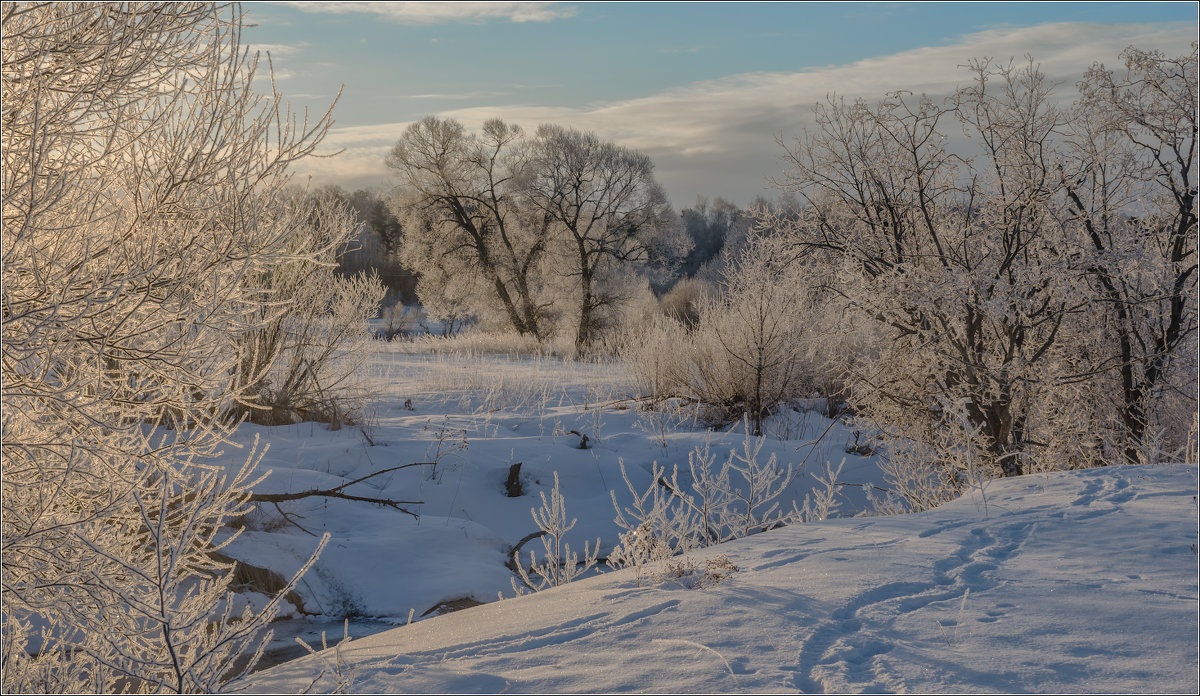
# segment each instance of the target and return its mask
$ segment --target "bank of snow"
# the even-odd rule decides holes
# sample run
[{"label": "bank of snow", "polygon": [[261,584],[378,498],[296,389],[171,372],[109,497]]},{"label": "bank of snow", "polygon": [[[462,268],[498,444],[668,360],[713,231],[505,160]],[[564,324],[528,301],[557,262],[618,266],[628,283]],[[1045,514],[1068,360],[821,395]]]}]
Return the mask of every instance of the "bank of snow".
[{"label": "bank of snow", "polygon": [[[704,590],[667,583],[638,587],[632,570],[609,573],[554,590],[477,607],[354,640],[341,648],[342,678],[358,692],[678,692],[787,691],[820,692],[1197,692],[1197,470],[1194,465],[1119,467],[1029,476],[991,483],[983,500],[978,493],[925,513],[888,517],[837,519],[779,529],[694,554],[696,561],[724,553],[741,569],[731,579]],[[305,688],[334,658],[328,653],[300,659],[253,675],[250,691],[292,692]],[[328,691],[338,684],[329,672],[313,688]]]}]

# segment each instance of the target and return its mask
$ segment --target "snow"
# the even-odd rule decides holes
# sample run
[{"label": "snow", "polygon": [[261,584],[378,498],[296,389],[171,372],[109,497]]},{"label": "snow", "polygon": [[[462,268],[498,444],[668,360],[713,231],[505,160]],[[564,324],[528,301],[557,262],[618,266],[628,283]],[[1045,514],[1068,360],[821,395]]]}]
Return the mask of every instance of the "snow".
[{"label": "snow", "polygon": [[[651,462],[686,467],[688,452],[707,441],[719,453],[741,445],[742,432],[709,432],[691,421],[660,429],[631,402],[619,368],[610,364],[496,356],[410,355],[398,344],[383,344],[368,366],[382,390],[370,439],[351,426],[335,432],[320,424],[242,428],[238,440],[271,442],[262,466],[274,470],[256,492],[281,492],[336,485],[390,466],[439,459],[438,467],[411,467],[356,484],[349,492],[420,502],[407,505],[420,519],[366,503],[318,498],[279,504],[303,529],[282,520],[270,504],[248,520],[250,528],[227,549],[230,555],[290,577],[326,531],[334,538],[298,590],[312,615],[279,624],[277,645],[327,629],[331,646],[341,638],[342,616],[349,616],[351,641],[340,648],[257,672],[245,688],[255,692],[299,692],[320,675],[315,692],[340,687],[359,692],[659,692],[802,691],[1195,692],[1197,685],[1197,466],[1117,467],[1004,479],[932,511],[898,517],[846,517],[785,527],[688,554],[695,565],[725,554],[740,570],[720,583],[691,589],[676,581],[636,579],[634,570],[601,573],[559,588],[515,598],[505,561],[512,545],[536,528],[529,513],[559,473],[568,516],[580,519],[568,538],[573,549],[600,536],[603,556],[617,540],[610,490],[628,500],[618,464],[622,461],[637,485],[648,485]],[[882,484],[875,459],[843,454],[851,434],[810,410],[771,422],[762,454],[798,466],[784,504],[802,500],[824,462],[846,460],[840,482]],[[504,497],[508,466],[521,460],[524,496]],[[852,515],[865,507],[860,486],[847,486],[841,514]],[[436,605],[466,597],[486,604],[438,616]],[[581,450],[571,430],[588,435],[592,448]]]}]

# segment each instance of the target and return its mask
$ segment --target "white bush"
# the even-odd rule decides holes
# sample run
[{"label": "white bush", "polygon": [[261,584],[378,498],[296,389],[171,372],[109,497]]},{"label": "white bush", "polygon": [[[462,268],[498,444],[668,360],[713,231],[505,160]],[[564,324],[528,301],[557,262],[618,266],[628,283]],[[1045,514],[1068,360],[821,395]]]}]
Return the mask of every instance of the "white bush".
[{"label": "white bush", "polygon": [[565,500],[560,490],[557,470],[554,474],[554,486],[548,500],[544,492],[540,492],[542,506],[531,510],[531,514],[541,533],[540,537],[544,551],[543,561],[538,564],[535,552],[530,550],[530,566],[527,571],[517,551],[512,558],[525,587],[517,586],[516,580],[512,581],[514,591],[521,595],[526,587],[535,591],[557,587],[571,582],[596,564],[600,540],[596,539],[595,546],[590,547],[586,541],[582,559],[572,551],[564,536],[574,527],[577,520],[566,521]]},{"label": "white bush", "polygon": [[293,247],[291,237],[302,221],[285,191],[289,163],[310,153],[329,127],[328,115],[314,124],[295,123],[278,93],[264,99],[252,90],[256,62],[240,50],[238,10],[193,4],[10,4],[3,5],[3,284],[3,671],[0,682],[5,692],[215,691],[240,672],[233,663],[273,614],[274,603],[259,615],[230,615],[229,567],[208,555],[219,543],[219,528],[243,510],[256,453],[233,475],[205,461],[228,442],[237,405],[255,397],[237,367],[246,333],[288,312],[257,279],[290,265],[314,263],[314,250]]},{"label": "white bush", "polygon": [[622,476],[631,495],[630,503],[622,506],[614,492],[610,493],[617,515],[614,521],[624,530],[608,560],[610,566],[618,568],[636,567],[639,585],[644,573],[644,567],[697,548],[710,546],[788,524],[825,519],[837,508],[841,485],[836,481],[842,466],[835,470],[827,466],[824,476],[813,476],[822,486],[815,496],[807,495],[802,507],[781,508],[779,499],[794,478],[792,465],[780,466],[774,453],[763,462],[760,455],[764,440],[751,434],[748,419],[743,424],[745,432],[741,448],[732,450],[720,466],[708,442],[690,452],[687,476],[681,481],[678,467],[673,468],[669,479],[662,465],[652,464],[650,485],[643,490],[632,482],[622,462]]},{"label": "white bush", "polygon": [[351,234],[355,225],[354,213],[346,203],[328,195],[310,196],[295,190],[289,203],[289,217],[301,221],[294,225],[285,251],[291,259],[251,277],[251,282],[269,296],[271,302],[260,304],[256,318],[258,326],[242,336],[239,369],[253,396],[243,400],[251,421],[272,425],[309,420],[328,422],[337,430],[343,423],[358,421],[370,389],[355,373],[369,353],[370,320],[376,314],[385,290],[375,274],[339,275],[336,271],[335,251]]},{"label": "white bush", "polygon": [[749,417],[755,435],[761,434],[763,420],[780,404],[811,393],[820,381],[817,376],[821,362],[814,345],[822,327],[820,296],[795,272],[786,249],[776,240],[760,236],[744,248],[726,270],[724,293],[703,296],[699,302],[697,326],[689,332],[681,322],[663,317],[652,322],[620,352],[643,396],[654,402],[677,396],[702,405],[708,422],[725,423]]}]

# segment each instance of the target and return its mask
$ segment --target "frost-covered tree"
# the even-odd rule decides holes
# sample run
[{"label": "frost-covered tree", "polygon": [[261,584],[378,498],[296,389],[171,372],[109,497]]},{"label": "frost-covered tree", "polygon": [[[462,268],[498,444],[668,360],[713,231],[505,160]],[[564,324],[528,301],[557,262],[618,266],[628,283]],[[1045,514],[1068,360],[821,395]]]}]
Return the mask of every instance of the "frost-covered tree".
[{"label": "frost-covered tree", "polygon": [[349,194],[349,201],[358,214],[360,220],[365,223],[380,243],[382,256],[386,259],[392,259],[398,254],[403,231],[402,226],[388,208],[385,198],[371,190],[361,189]]},{"label": "frost-covered tree", "polygon": [[[1050,156],[1063,116],[1049,101],[1049,85],[1033,64],[1018,67],[976,62],[971,64],[972,81],[943,105],[897,92],[877,106],[832,100],[816,109],[818,130],[790,150],[786,185],[807,203],[801,220],[789,225],[799,255],[812,261],[854,310],[876,319],[888,332],[873,356],[853,378],[858,409],[892,438],[926,440],[946,419],[945,402],[961,403],[979,432],[988,468],[1010,476],[1027,470],[1030,443],[1036,439],[1032,406],[1038,390],[1047,386],[1046,358],[1068,313],[1082,307],[1067,280],[1072,276],[1051,207],[1055,177]],[[954,156],[944,148],[944,129],[957,121],[980,154],[970,160]]]},{"label": "frost-covered tree", "polygon": [[700,271],[701,267],[717,259],[726,245],[727,238],[735,243],[745,239],[753,225],[752,215],[724,198],[716,197],[711,203],[701,196],[692,208],[684,209],[680,215],[683,229],[692,242],[692,248],[681,263],[680,272],[684,277],[693,277]]},{"label": "frost-covered tree", "polygon": [[401,251],[402,261],[421,274],[418,295],[432,314],[460,315],[464,309],[487,322],[542,339],[551,333],[556,316],[571,306],[573,315],[566,320],[575,331],[577,351],[591,343],[630,300],[629,288],[641,285],[632,276],[648,269],[670,267],[689,246],[654,176],[650,158],[584,133],[549,125],[541,126],[533,138],[495,118],[487,122],[479,133],[470,133],[457,121],[430,117],[410,126],[386,160],[401,182],[390,203],[405,229]]},{"label": "frost-covered tree", "polygon": [[[521,334],[543,338],[547,333],[545,316],[549,303],[542,299],[540,280],[541,264],[547,248],[547,227],[543,216],[532,215],[525,203],[524,186],[528,161],[522,130],[496,119],[485,122],[481,133],[468,133],[459,121],[429,117],[409,126],[386,160],[399,177],[400,187],[389,204],[405,230],[400,249],[403,263],[421,274],[417,294],[434,316],[469,306],[478,317],[493,318]],[[445,312],[437,311],[446,303]]]},{"label": "frost-covered tree", "polygon": [[1112,381],[1098,398],[1115,401],[1118,425],[1115,445],[1130,463],[1154,459],[1154,442],[1164,436],[1177,442],[1188,426],[1195,396],[1197,189],[1195,163],[1197,140],[1197,46],[1193,42],[1191,54],[1172,58],[1131,47],[1121,55],[1124,73],[1118,76],[1097,63],[1085,76],[1061,171],[1065,213],[1083,256],[1083,266],[1104,320],[1093,325],[1096,339],[1087,359],[1080,362],[1080,378],[1109,377]]},{"label": "frost-covered tree", "polygon": [[[855,408],[901,456],[919,489],[952,496],[971,478],[1146,458],[1148,426],[1173,417],[1162,406],[1173,389],[1194,383],[1195,285],[1195,183],[1190,171],[1195,148],[1195,55],[1173,60],[1132,49],[1126,53],[1127,77],[1119,79],[1095,67],[1081,85],[1083,98],[1074,110],[1057,107],[1049,84],[1032,61],[1019,66],[973,60],[968,67],[971,79],[943,104],[897,92],[876,106],[832,100],[817,108],[817,129],[787,151],[791,167],[782,186],[800,195],[805,205],[798,220],[782,225],[802,259],[843,298],[846,311],[872,321],[880,333],[850,372]],[[947,128],[958,125],[971,144],[965,154],[951,154],[945,147]],[[1149,439],[1164,445],[1161,427]],[[971,462],[970,473],[956,462]]]},{"label": "frost-covered tree", "polygon": [[725,293],[702,304],[697,340],[704,338],[719,347],[713,360],[699,361],[695,368],[702,373],[718,364],[724,364],[731,398],[748,417],[755,436],[761,436],[763,420],[776,405],[798,395],[803,379],[803,358],[810,339],[813,299],[782,245],[775,240],[760,237],[742,251],[725,272]]},{"label": "frost-covered tree", "polygon": [[653,165],[648,156],[599,139],[597,135],[545,124],[539,128],[534,142],[528,194],[534,206],[549,224],[558,273],[571,281],[576,298],[576,350],[582,350],[601,332],[604,310],[621,301],[622,271],[634,264],[670,264],[682,256],[690,245],[653,174]]},{"label": "frost-covered tree", "polygon": [[[0,11],[3,23],[2,135],[3,311],[2,519],[3,691],[10,692],[214,691],[239,674],[233,663],[274,613],[234,612],[230,568],[209,555],[226,537],[222,526],[245,510],[255,452],[240,471],[228,472],[207,462],[228,440],[241,405],[255,403],[255,387],[273,362],[262,359],[250,373],[239,369],[248,333],[291,310],[260,278],[313,265],[326,250],[296,246],[293,232],[312,221],[285,191],[290,163],[311,153],[330,125],[328,115],[311,124],[292,117],[278,93],[260,97],[252,87],[257,62],[240,45],[240,10],[197,3],[5,3]],[[326,240],[330,249],[345,241],[334,235]]]}]

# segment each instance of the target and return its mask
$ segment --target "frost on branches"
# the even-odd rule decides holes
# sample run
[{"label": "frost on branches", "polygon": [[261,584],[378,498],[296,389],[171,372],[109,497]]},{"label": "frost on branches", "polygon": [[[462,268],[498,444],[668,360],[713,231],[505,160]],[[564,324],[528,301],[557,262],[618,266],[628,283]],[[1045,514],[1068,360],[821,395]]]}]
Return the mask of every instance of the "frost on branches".
[{"label": "frost on branches", "polygon": [[[873,429],[888,447],[891,482],[912,507],[921,508],[953,497],[982,478],[1112,463],[1158,462],[1183,447],[1194,411],[1196,368],[1196,186],[1193,165],[1196,147],[1196,49],[1175,59],[1129,48],[1122,75],[1095,65],[1080,84],[1082,98],[1071,108],[1057,106],[1050,84],[1032,61],[1020,65],[975,61],[968,65],[970,81],[943,103],[899,91],[876,105],[832,99],[816,108],[817,129],[788,149],[784,189],[798,194],[804,203],[799,220],[774,220],[790,241],[796,258],[844,299],[839,311],[871,320],[879,335],[845,367],[852,405],[864,429]],[[965,158],[948,151],[946,141],[953,128],[965,134],[977,155]]]},{"label": "frost on branches", "polygon": [[635,297],[635,273],[666,273],[691,247],[653,174],[653,164],[646,155],[603,141],[593,134],[543,124],[532,137],[496,118],[485,122],[480,133],[470,133],[456,120],[429,117],[408,127],[386,160],[400,184],[388,204],[405,226],[399,254],[405,264],[422,274],[416,291],[433,318],[456,321],[467,315],[488,325],[542,341],[555,332],[572,333],[576,353],[595,343]]},{"label": "frost on branches", "polygon": [[[240,409],[258,404],[263,378],[286,347],[269,349],[246,340],[253,332],[293,311],[264,280],[320,264],[350,230],[326,229],[323,247],[303,247],[292,238],[294,230],[312,225],[307,207],[286,191],[288,164],[311,153],[329,126],[328,114],[312,125],[292,117],[277,93],[259,97],[251,87],[257,60],[241,51],[239,11],[200,4],[4,4],[3,13],[3,589],[3,690],[9,692],[214,691],[239,674],[233,659],[254,646],[273,605],[258,614],[233,611],[229,567],[208,555],[221,546],[221,526],[244,511],[259,452],[248,452],[244,468],[232,473],[205,463],[227,440]],[[238,368],[248,351],[259,351],[253,371]]]}]

